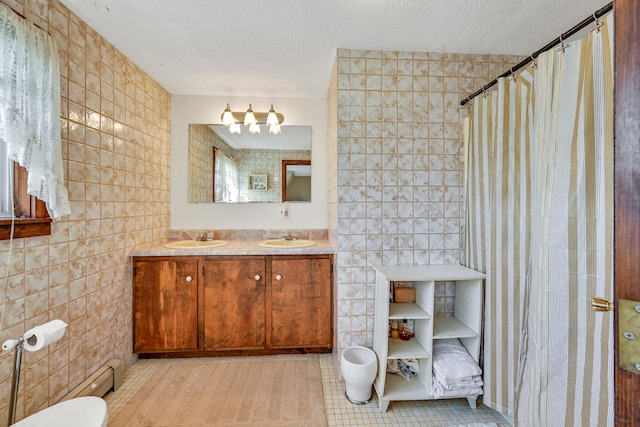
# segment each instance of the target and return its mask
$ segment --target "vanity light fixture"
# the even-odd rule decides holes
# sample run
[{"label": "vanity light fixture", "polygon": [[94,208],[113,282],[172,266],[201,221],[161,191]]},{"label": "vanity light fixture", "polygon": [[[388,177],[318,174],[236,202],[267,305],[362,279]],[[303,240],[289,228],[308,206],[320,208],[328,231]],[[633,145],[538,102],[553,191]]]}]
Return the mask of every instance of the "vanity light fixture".
[{"label": "vanity light fixture", "polygon": [[222,123],[226,126],[234,125],[235,124],[235,120],[233,114],[230,109],[230,105],[228,103],[223,113],[222,118]]},{"label": "vanity light fixture", "polygon": [[268,113],[267,117],[266,124],[270,126],[279,125],[279,122],[272,104],[271,103],[271,107]]},{"label": "vanity light fixture", "polygon": [[273,104],[268,112],[254,112],[251,104],[246,112],[237,112],[231,111],[230,104],[227,105],[221,116],[222,123],[229,128],[230,133],[235,134],[241,133],[241,124],[248,126],[251,134],[260,134],[260,125],[265,125],[269,126],[269,132],[275,135],[281,133],[280,125],[284,120],[284,116],[274,110]]},{"label": "vanity light fixture", "polygon": [[[258,124],[254,113],[252,109],[252,105],[250,104],[244,118],[244,124],[245,126],[249,125],[249,126]],[[256,132],[251,132],[254,133]]]},{"label": "vanity light fixture", "polygon": [[281,133],[281,129],[279,124],[275,125],[270,126],[270,128],[269,132],[275,135],[279,134]]},{"label": "vanity light fixture", "polygon": [[240,125],[236,123],[231,123],[233,124],[229,125],[229,130],[231,134],[239,134],[241,133],[241,129]]}]

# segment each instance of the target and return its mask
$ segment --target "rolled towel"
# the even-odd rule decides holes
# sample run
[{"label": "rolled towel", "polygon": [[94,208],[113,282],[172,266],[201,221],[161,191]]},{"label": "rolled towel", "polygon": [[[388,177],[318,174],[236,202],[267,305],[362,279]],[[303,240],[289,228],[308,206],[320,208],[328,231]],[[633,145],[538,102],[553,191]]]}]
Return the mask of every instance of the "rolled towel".
[{"label": "rolled towel", "polygon": [[387,372],[393,373],[397,373],[399,369],[398,362],[400,361],[415,373],[418,373],[420,369],[418,360],[413,358],[408,358],[406,359],[392,359],[388,360],[387,367]]},{"label": "rolled towel", "polygon": [[410,367],[402,360],[406,359],[402,359],[398,361],[398,374],[407,380],[410,380],[417,375],[417,374],[413,368],[414,367]]},{"label": "rolled towel", "polygon": [[387,367],[387,372],[392,373],[398,374],[402,376],[408,380],[412,379],[419,371],[419,363],[417,359],[394,359],[388,360]]},{"label": "rolled towel", "polygon": [[401,359],[401,361],[415,373],[417,373],[420,371],[419,362],[417,359],[412,358],[408,358],[406,359]]}]

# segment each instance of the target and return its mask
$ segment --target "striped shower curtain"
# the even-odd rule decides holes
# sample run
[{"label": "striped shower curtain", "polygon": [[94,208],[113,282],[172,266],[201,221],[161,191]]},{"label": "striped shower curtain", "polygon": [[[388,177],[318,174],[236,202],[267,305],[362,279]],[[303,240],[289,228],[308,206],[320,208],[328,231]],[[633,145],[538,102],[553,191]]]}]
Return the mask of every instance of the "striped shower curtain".
[{"label": "striped shower curtain", "polygon": [[596,294],[612,300],[613,167],[612,19],[611,14],[599,29],[559,50],[551,50],[539,56],[536,68],[529,66],[515,79],[499,79],[497,89],[473,100],[470,125],[465,248],[466,265],[487,273],[485,302],[484,357],[485,392],[483,400],[486,405],[514,417],[520,426],[601,426],[613,424],[613,350],[612,315],[591,312],[589,299]]}]

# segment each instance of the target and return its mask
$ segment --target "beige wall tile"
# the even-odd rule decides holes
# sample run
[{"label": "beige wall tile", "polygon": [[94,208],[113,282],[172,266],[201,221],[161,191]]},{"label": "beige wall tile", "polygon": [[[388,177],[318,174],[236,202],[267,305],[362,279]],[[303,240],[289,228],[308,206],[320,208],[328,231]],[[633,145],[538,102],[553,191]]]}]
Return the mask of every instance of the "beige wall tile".
[{"label": "beige wall tile", "polygon": [[[127,367],[136,359],[131,353],[131,288],[126,266],[128,250],[134,246],[167,238],[169,222],[170,95],[147,75],[57,0],[8,0],[9,5],[49,32],[57,43],[61,70],[61,119],[63,158],[72,211],[72,215],[52,224],[52,236],[14,240],[9,260],[9,243],[0,241],[0,275],[4,278],[10,265],[0,340],[15,338],[30,328],[58,317],[69,324],[65,337],[47,349],[24,356],[18,413],[20,418],[57,401],[109,359],[120,358]],[[0,420],[6,420],[11,377],[4,374],[0,376],[0,389],[4,398],[0,400]],[[0,356],[0,366],[7,367],[3,372],[11,372],[13,354],[7,353]],[[130,171],[133,175],[128,179],[125,171]]]},{"label": "beige wall tile", "polygon": [[[459,101],[518,61],[519,57],[420,52],[387,52],[338,49],[328,97],[330,124],[329,159],[329,177],[335,181],[329,187],[330,212],[331,217],[329,235],[337,248],[336,264],[337,344],[338,350],[350,345],[372,346],[374,277],[370,263],[411,265],[453,263],[460,261],[464,199],[462,137],[460,130],[467,108],[459,108]],[[454,296],[446,294],[443,289],[436,297],[436,315],[452,315]]]}]

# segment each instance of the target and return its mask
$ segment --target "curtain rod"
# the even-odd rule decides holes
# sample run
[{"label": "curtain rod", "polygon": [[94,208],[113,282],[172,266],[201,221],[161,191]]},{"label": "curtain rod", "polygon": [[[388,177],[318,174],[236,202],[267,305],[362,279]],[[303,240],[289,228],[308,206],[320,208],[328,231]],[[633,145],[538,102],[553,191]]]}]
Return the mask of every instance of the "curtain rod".
[{"label": "curtain rod", "polygon": [[497,78],[487,84],[461,101],[459,105],[463,106],[478,95],[484,92],[489,88],[497,84],[499,78],[507,77],[517,70],[533,61],[537,56],[559,44],[585,27],[613,9],[613,2],[596,11],[592,16],[590,16],[540,49],[532,54],[530,57],[522,61],[502,74]]}]

